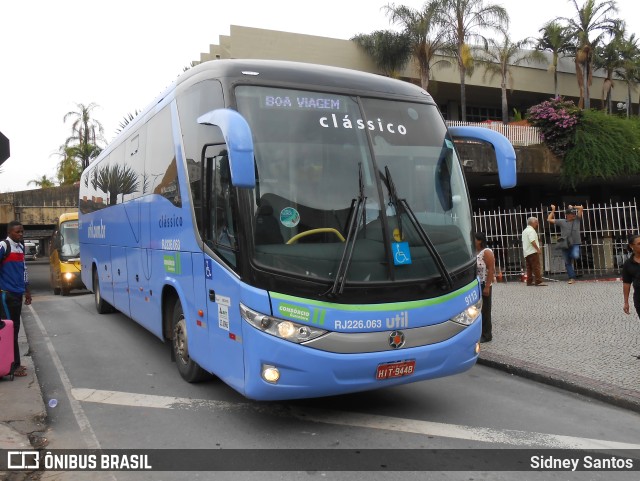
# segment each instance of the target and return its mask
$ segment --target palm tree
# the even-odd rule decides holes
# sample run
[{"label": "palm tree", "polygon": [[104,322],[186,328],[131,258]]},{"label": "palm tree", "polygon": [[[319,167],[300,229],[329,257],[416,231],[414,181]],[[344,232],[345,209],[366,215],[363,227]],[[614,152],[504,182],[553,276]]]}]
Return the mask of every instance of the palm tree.
[{"label": "palm tree", "polygon": [[[576,67],[576,75],[580,92],[580,100],[578,106],[586,109],[590,109],[590,86],[592,82],[593,61],[595,47],[605,36],[613,33],[617,22],[611,18],[610,14],[617,12],[615,0],[603,0],[599,3],[595,0],[586,0],[583,6],[579,7],[576,0],[571,0],[576,10],[576,18],[563,18],[567,23],[576,43],[575,63]],[[590,38],[592,34],[596,34],[595,38]]]},{"label": "palm tree", "polygon": [[600,69],[604,71],[606,75],[603,83],[601,99],[602,109],[611,115],[612,111],[612,102],[613,76],[616,70],[622,66],[622,60],[620,52],[623,47],[622,43],[626,34],[624,21],[619,21],[609,42],[602,42],[596,46],[594,60],[593,64],[595,69]]},{"label": "palm tree", "polygon": [[39,179],[35,179],[28,182],[28,186],[29,185],[33,184],[40,188],[48,188],[53,187],[55,186],[54,182],[45,175],[41,175],[43,176]]},{"label": "palm tree", "polygon": [[104,166],[100,169],[91,181],[94,188],[109,194],[109,205],[116,205],[117,201],[117,195],[122,195],[122,201],[124,201],[124,196],[135,192],[139,190],[139,185],[137,173],[129,166],[116,164]]},{"label": "palm tree", "polygon": [[484,0],[439,0],[436,15],[444,30],[448,32],[450,50],[450,54],[456,59],[460,75],[461,103],[461,120],[466,122],[466,97],[465,78],[467,74],[473,67],[473,56],[471,44],[482,43],[486,48],[488,44],[487,40],[480,32],[484,30],[505,31],[509,20],[508,14],[504,7],[492,4],[484,5]]},{"label": "palm tree", "polygon": [[57,167],[57,176],[59,185],[71,185],[80,180],[82,172],[80,161],[75,157],[76,147],[69,147],[62,145],[56,155],[62,158],[61,159]]},{"label": "palm tree", "polygon": [[631,90],[637,83],[640,76],[640,50],[639,39],[632,33],[628,38],[622,39],[620,52],[621,62],[620,66],[616,70],[616,74],[624,81],[627,86],[627,92],[626,113],[628,119],[631,112]]},{"label": "palm tree", "polygon": [[439,0],[428,0],[420,11],[403,5],[388,4],[383,9],[392,23],[397,24],[404,29],[404,34],[410,38],[410,48],[414,57],[418,64],[422,89],[428,90],[432,67],[441,63],[450,63],[445,60],[434,61],[435,56],[438,51],[442,50],[445,45],[445,32],[440,26],[436,13]]},{"label": "palm tree", "polygon": [[549,51],[552,55],[552,63],[550,67],[553,71],[554,79],[554,97],[559,97],[558,84],[558,74],[557,69],[560,56],[573,50],[573,45],[571,42],[571,34],[567,26],[563,26],[554,20],[547,23],[539,31],[542,36],[536,40],[535,48],[540,51]]},{"label": "palm tree", "polygon": [[119,125],[119,128],[115,130],[116,135],[122,132],[129,123],[135,119],[140,112],[136,109],[133,114],[130,112],[122,119]]},{"label": "palm tree", "polygon": [[492,80],[495,76],[500,76],[500,80],[502,99],[502,120],[504,124],[508,124],[508,113],[507,88],[512,89],[513,79],[512,68],[526,62],[537,61],[544,61],[545,57],[540,51],[534,50],[523,50],[531,43],[526,39],[514,43],[510,38],[505,33],[501,42],[491,39],[488,40],[488,48],[483,51],[482,55],[478,60],[485,70],[485,79],[488,74]]},{"label": "palm tree", "polygon": [[91,113],[98,105],[94,103],[90,103],[89,105],[77,104],[78,111],[71,111],[64,115],[63,120],[65,122],[69,119],[73,119],[71,128],[73,134],[65,141],[65,146],[72,146],[78,148],[76,155],[81,160],[83,170],[87,167],[90,161],[98,155],[102,149],[98,145],[99,142],[104,142],[104,130],[102,124],[91,117]]},{"label": "palm tree", "polygon": [[402,70],[406,65],[412,54],[410,37],[405,33],[399,33],[387,30],[379,30],[368,34],[358,34],[350,39],[354,42],[366,52],[371,57],[378,68],[386,75],[394,78],[398,78]]}]

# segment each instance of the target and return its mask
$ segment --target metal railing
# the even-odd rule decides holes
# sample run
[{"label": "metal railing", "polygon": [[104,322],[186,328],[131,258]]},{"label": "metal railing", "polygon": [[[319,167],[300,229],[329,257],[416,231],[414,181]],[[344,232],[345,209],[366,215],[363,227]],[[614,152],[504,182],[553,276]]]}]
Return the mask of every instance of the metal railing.
[{"label": "metal railing", "polygon": [[[563,278],[565,268],[561,250],[556,244],[560,229],[547,221],[549,206],[540,206],[536,208],[486,211],[480,210],[474,213],[474,229],[486,233],[489,247],[493,249],[496,260],[496,271],[500,273],[504,280],[518,279],[526,268],[522,251],[522,231],[526,228],[528,217],[536,217],[539,222],[538,232],[543,252],[543,269],[546,276]],[[588,205],[584,208],[581,229],[582,242],[580,249],[580,256],[575,265],[578,275],[586,275],[596,277],[619,275],[624,260],[628,257],[627,242],[629,234],[640,233],[640,214],[638,204],[635,199],[630,202]],[[566,206],[558,206],[555,219],[564,219]]]},{"label": "metal railing", "polygon": [[516,125],[505,125],[501,122],[492,121],[490,122],[482,122],[476,123],[472,122],[452,121],[446,121],[448,126],[471,126],[482,127],[497,131],[506,136],[514,146],[523,146],[534,145],[542,143],[540,132],[537,127]]}]

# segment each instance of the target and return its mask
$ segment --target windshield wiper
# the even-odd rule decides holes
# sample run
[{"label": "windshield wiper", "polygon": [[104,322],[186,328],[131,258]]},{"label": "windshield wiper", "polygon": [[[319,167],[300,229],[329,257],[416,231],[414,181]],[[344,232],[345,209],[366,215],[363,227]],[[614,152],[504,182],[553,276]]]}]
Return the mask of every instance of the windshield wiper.
[{"label": "windshield wiper", "polygon": [[453,281],[441,257],[438,253],[433,243],[424,229],[418,220],[413,210],[405,199],[400,199],[394,183],[388,166],[385,166],[385,176],[389,193],[389,200],[395,207],[399,233],[400,233],[400,239],[403,239],[401,218],[403,213],[406,213],[409,219],[416,230],[422,242],[432,257],[442,277],[447,284],[449,289],[453,289]]},{"label": "windshield wiper", "polygon": [[358,230],[362,221],[364,221],[366,198],[364,195],[364,182],[362,164],[363,163],[359,162],[359,188],[358,197],[352,201],[351,210],[352,214],[350,218],[346,237],[345,244],[332,287],[324,294],[334,298],[337,294],[342,294],[346,280],[347,273],[351,262],[352,257]]}]

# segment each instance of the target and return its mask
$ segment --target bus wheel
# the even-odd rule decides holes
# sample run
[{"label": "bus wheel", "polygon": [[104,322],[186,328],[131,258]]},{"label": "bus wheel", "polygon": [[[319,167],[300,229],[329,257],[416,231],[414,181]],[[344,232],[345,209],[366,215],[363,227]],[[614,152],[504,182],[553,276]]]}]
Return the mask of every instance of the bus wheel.
[{"label": "bus wheel", "polygon": [[173,311],[172,326],[172,347],[178,370],[182,378],[190,383],[201,382],[212,376],[204,370],[194,361],[189,356],[188,348],[187,327],[186,320],[180,302],[176,301]]},{"label": "bus wheel", "polygon": [[112,312],[111,306],[102,298],[101,293],[98,274],[94,269],[93,276],[93,287],[95,304],[97,312],[101,314]]}]

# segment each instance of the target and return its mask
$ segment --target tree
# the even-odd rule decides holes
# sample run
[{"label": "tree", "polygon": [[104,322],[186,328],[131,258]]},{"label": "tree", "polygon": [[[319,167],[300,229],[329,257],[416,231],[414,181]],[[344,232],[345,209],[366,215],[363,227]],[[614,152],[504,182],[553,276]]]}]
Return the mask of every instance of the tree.
[{"label": "tree", "polygon": [[639,39],[632,33],[628,38],[624,38],[620,43],[620,56],[621,60],[620,65],[616,70],[616,74],[625,82],[627,89],[626,116],[630,118],[632,98],[631,97],[631,91],[640,78],[640,50]]},{"label": "tree", "polygon": [[536,40],[535,48],[540,51],[549,51],[552,55],[552,62],[550,67],[553,71],[554,79],[554,97],[559,97],[558,84],[558,74],[557,69],[560,56],[573,51],[573,44],[570,42],[572,37],[568,27],[562,25],[556,21],[551,21],[546,24],[539,31],[542,36]]},{"label": "tree", "polygon": [[[575,60],[576,76],[580,92],[579,108],[590,109],[590,87],[592,82],[593,62],[595,46],[606,36],[613,33],[617,22],[608,15],[618,12],[614,0],[603,0],[600,4],[595,0],[586,0],[583,6],[579,7],[576,0],[571,0],[576,10],[576,17],[571,19],[567,18],[561,20],[566,21],[574,39],[576,47]],[[592,34],[596,34],[595,38],[590,38]]]},{"label": "tree", "polygon": [[124,201],[124,196],[135,192],[139,190],[139,183],[137,174],[130,166],[114,164],[102,167],[94,176],[91,181],[93,187],[107,193],[109,197],[109,205],[116,205],[118,195],[122,195],[122,201]]},{"label": "tree", "polygon": [[73,134],[65,141],[65,146],[76,148],[75,156],[79,158],[82,163],[82,169],[85,169],[93,158],[97,157],[102,149],[98,146],[99,142],[104,142],[104,130],[102,124],[98,121],[92,118],[91,113],[98,105],[94,103],[90,103],[89,105],[77,104],[78,111],[71,111],[64,115],[63,120],[65,122],[69,119],[73,120],[71,128]]},{"label": "tree", "polygon": [[544,61],[545,57],[540,51],[534,50],[524,50],[524,47],[529,46],[529,41],[525,39],[514,43],[505,33],[500,43],[494,39],[489,39],[487,48],[482,53],[479,62],[485,69],[485,79],[488,74],[492,80],[496,76],[500,76],[500,82],[502,98],[502,120],[504,124],[508,123],[508,113],[507,88],[512,89],[513,79],[512,68],[526,62],[537,61]]},{"label": "tree", "polygon": [[119,128],[115,130],[116,135],[122,132],[126,127],[129,123],[135,119],[140,112],[136,109],[134,113],[129,112],[126,116],[124,116],[119,125]]},{"label": "tree", "polygon": [[81,163],[75,156],[76,149],[73,147],[67,147],[62,144],[57,154],[61,159],[57,167],[57,176],[59,185],[71,185],[79,181],[82,173]]},{"label": "tree", "polygon": [[602,109],[607,111],[610,115],[612,112],[612,101],[611,94],[613,87],[613,77],[616,70],[622,66],[622,61],[620,51],[623,47],[622,43],[624,39],[625,33],[624,22],[616,22],[617,24],[612,37],[609,42],[602,42],[596,46],[594,61],[594,68],[603,70],[606,75],[603,83],[601,99]]},{"label": "tree", "polygon": [[399,33],[387,30],[380,30],[367,34],[358,34],[351,39],[369,55],[380,70],[389,77],[398,78],[401,71],[407,64],[412,54],[410,37],[405,33]]},{"label": "tree", "polygon": [[402,5],[389,4],[382,8],[392,23],[397,24],[403,28],[403,32],[409,39],[411,52],[418,65],[422,88],[428,91],[432,68],[440,63],[450,63],[445,60],[434,61],[436,53],[444,47],[446,38],[444,30],[441,28],[437,15],[438,0],[428,0],[421,11]]},{"label": "tree", "polygon": [[460,75],[461,109],[461,120],[466,122],[466,99],[465,78],[468,72],[472,71],[474,58],[471,45],[480,43],[486,47],[488,43],[486,38],[480,32],[484,30],[505,31],[508,24],[509,18],[504,7],[492,4],[484,6],[484,0],[438,0],[436,15],[440,22],[443,29],[448,32],[448,38],[450,54],[456,59]]},{"label": "tree", "polygon": [[29,185],[33,184],[40,188],[48,188],[53,187],[55,186],[54,182],[45,175],[41,175],[43,176],[39,179],[35,179],[28,182],[28,186]]}]

